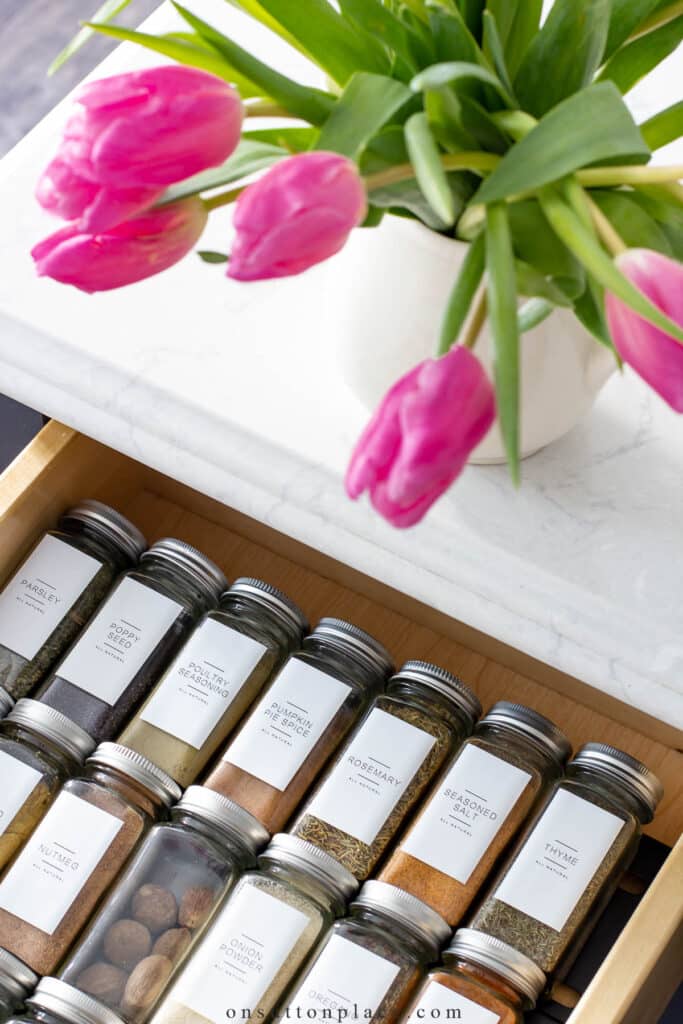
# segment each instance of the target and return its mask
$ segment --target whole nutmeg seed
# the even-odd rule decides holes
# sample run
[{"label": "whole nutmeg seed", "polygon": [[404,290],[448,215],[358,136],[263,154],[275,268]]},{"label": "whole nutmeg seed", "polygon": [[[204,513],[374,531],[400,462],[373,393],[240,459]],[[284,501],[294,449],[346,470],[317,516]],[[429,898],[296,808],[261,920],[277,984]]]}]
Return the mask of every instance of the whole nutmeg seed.
[{"label": "whole nutmeg seed", "polygon": [[172,971],[173,965],[167,957],[160,955],[150,955],[140,962],[132,972],[125,987],[121,1008],[124,1015],[139,1014],[150,1009],[161,993]]},{"label": "whole nutmeg seed", "polygon": [[161,932],[174,926],[176,922],[178,911],[176,899],[172,892],[160,886],[152,884],[145,884],[139,888],[133,896],[131,908],[133,917],[144,925],[153,933]]},{"label": "whole nutmeg seed", "polygon": [[77,978],[76,985],[82,992],[95,998],[112,1008],[116,1008],[121,1000],[128,977],[124,971],[110,963],[96,962],[84,970]]},{"label": "whole nutmeg seed", "polygon": [[103,949],[107,959],[117,966],[124,969],[129,970],[150,953],[152,941],[149,929],[139,921],[128,919],[121,919],[113,924],[106,932],[103,943]]},{"label": "whole nutmeg seed", "polygon": [[158,954],[168,957],[172,962],[176,962],[185,952],[189,946],[192,937],[192,933],[188,928],[182,927],[178,927],[163,932],[157,939],[152,949],[152,954]]},{"label": "whole nutmeg seed", "polygon": [[179,925],[195,930],[205,922],[213,906],[215,898],[214,890],[207,887],[195,886],[188,888],[183,895],[180,904],[178,919]]}]

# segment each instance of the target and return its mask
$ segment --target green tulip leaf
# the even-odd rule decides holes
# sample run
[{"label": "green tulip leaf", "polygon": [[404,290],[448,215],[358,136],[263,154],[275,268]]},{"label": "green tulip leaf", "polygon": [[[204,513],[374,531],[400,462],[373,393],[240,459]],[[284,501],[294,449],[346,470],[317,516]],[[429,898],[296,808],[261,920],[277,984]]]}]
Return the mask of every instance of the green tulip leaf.
[{"label": "green tulip leaf", "polygon": [[530,297],[544,298],[556,306],[571,307],[573,303],[562,289],[548,277],[530,265],[519,259],[515,261],[515,269],[518,293]]},{"label": "green tulip leaf", "polygon": [[486,61],[483,53],[477,41],[457,8],[451,11],[440,7],[431,7],[429,15],[429,22],[437,58],[439,62],[454,61],[468,62],[486,66]]},{"label": "green tulip leaf", "polygon": [[644,139],[653,152],[683,136],[683,100],[673,104],[664,110],[656,114],[639,126]]},{"label": "green tulip leaf", "polygon": [[570,301],[576,299],[584,291],[586,283],[585,274],[582,266],[552,230],[537,200],[528,200],[510,206],[508,214],[515,253],[520,260],[533,267],[541,274],[552,279],[554,283]]},{"label": "green tulip leaf", "polygon": [[443,316],[438,351],[439,355],[445,354],[457,340],[465,322],[475,294],[483,277],[485,265],[485,235],[482,231],[469,246],[464,260],[450,294]]},{"label": "green tulip leaf", "polygon": [[474,139],[476,144],[468,148],[485,150],[493,153],[504,154],[509,147],[509,141],[494,119],[481,104],[474,99],[466,95],[459,98],[459,120],[462,130],[470,137]]},{"label": "green tulip leaf", "polygon": [[510,473],[514,483],[519,484],[519,417],[520,395],[519,340],[517,300],[517,286],[511,233],[505,203],[495,203],[486,208],[486,252],[488,320],[495,355],[494,370],[498,418],[504,443]]},{"label": "green tulip leaf", "polygon": [[543,0],[522,0],[511,6],[513,10],[512,22],[510,26],[505,45],[505,56],[509,74],[514,78],[531,43],[538,31],[542,12]]},{"label": "green tulip leaf", "polygon": [[386,77],[365,72],[358,72],[349,81],[328,119],[323,126],[315,147],[319,150],[332,150],[356,160],[370,140],[401,107],[414,99],[413,93],[406,85]]},{"label": "green tulip leaf", "polygon": [[307,151],[313,147],[318,136],[318,130],[310,127],[278,127],[265,129],[247,129],[242,132],[242,140],[246,140],[266,143],[271,146],[278,147],[285,153],[294,154]]},{"label": "green tulip leaf", "polygon": [[591,196],[628,247],[653,249],[669,256],[673,255],[667,236],[655,219],[628,193],[615,191],[592,191]]},{"label": "green tulip leaf", "polygon": [[[504,87],[506,95],[514,100],[514,91],[507,67],[503,43],[498,29],[496,20],[490,10],[485,10],[483,17],[483,37],[485,54],[492,63],[499,80]],[[508,10],[512,6],[507,4]],[[515,100],[514,105],[518,105]]]},{"label": "green tulip leaf", "polygon": [[407,25],[379,0],[340,0],[340,8],[343,15],[350,21],[356,24],[380,41],[388,48],[398,55],[415,70],[414,56],[410,43],[410,30]]},{"label": "green tulip leaf", "polygon": [[598,304],[596,300],[596,289],[592,284],[588,284],[582,295],[577,298],[574,303],[574,313],[583,326],[589,331],[599,343],[613,352],[618,363],[619,358],[609,334],[603,309]]},{"label": "green tulip leaf", "polygon": [[159,201],[164,204],[171,202],[239,181],[271,166],[289,155],[286,149],[260,142],[242,139],[234,153],[221,166],[201,172],[167,189]]},{"label": "green tulip leaf", "polygon": [[405,139],[409,157],[415,171],[415,178],[422,192],[444,227],[452,226],[456,218],[456,207],[447,176],[440,159],[440,152],[430,129],[427,117],[423,112],[418,112],[410,117],[405,126]]},{"label": "green tulip leaf", "polygon": [[229,255],[221,252],[210,250],[197,250],[196,253],[199,258],[204,262],[208,264],[226,264],[229,260]]},{"label": "green tulip leaf", "polygon": [[50,77],[65,64],[74,54],[80,50],[95,33],[94,25],[102,25],[107,23],[130,4],[131,0],[106,0],[92,16],[89,20],[89,24],[82,27],[55,58],[49,67],[47,73]]},{"label": "green tulip leaf", "polygon": [[683,39],[683,15],[634,40],[615,52],[599,74],[599,81],[613,81],[622,94],[626,94],[644,77],[677,48]]},{"label": "green tulip leaf", "polygon": [[529,331],[537,326],[551,315],[555,308],[552,303],[545,299],[539,298],[532,298],[519,307],[517,319],[518,321],[518,331],[520,335]]},{"label": "green tulip leaf", "polygon": [[487,4],[487,0],[456,0],[458,8],[464,22],[469,30],[475,38],[481,38],[483,12]]},{"label": "green tulip leaf", "polygon": [[655,10],[661,4],[661,0],[612,0],[610,19],[607,40],[602,60],[607,60]]},{"label": "green tulip leaf", "polygon": [[491,71],[475,63],[456,61],[450,61],[434,65],[420,72],[411,82],[411,87],[416,91],[439,89],[463,80],[475,80],[492,87],[511,108],[517,105],[497,76]]}]

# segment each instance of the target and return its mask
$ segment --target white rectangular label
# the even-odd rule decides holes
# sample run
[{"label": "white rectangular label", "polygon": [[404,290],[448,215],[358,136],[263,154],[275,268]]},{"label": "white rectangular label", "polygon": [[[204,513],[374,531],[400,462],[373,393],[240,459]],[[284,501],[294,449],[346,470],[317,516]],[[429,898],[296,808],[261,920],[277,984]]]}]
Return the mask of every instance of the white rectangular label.
[{"label": "white rectangular label", "polygon": [[51,935],[58,926],[123,825],[120,819],[68,792],[62,792],[34,833],[0,884],[0,907],[44,932]]},{"label": "white rectangular label", "polygon": [[220,912],[166,1001],[179,1003],[215,1024],[223,1024],[228,1010],[238,1011],[234,1019],[241,1020],[242,1011],[254,1011],[308,924],[307,915],[251,885],[244,885],[231,896]]},{"label": "white rectangular label", "polygon": [[45,535],[0,594],[0,644],[28,659],[33,658],[100,569],[101,562],[51,535]]},{"label": "white rectangular label", "polygon": [[624,825],[624,820],[563,789],[559,788],[527,839],[515,860],[493,896],[559,932],[563,928],[577,903]]},{"label": "white rectangular label", "polygon": [[285,790],[345,701],[351,689],[349,685],[296,658],[292,658],[285,665],[268,691],[259,702],[224,755],[224,759],[281,791]]},{"label": "white rectangular label", "polygon": [[75,645],[57,669],[57,674],[76,686],[110,705],[114,705],[174,622],[183,607],[177,602],[127,576],[121,581]]},{"label": "white rectangular label", "polygon": [[402,850],[465,885],[491,844],[531,778],[530,774],[472,744],[466,744],[463,748],[402,843]]},{"label": "white rectangular label", "polygon": [[330,1019],[330,1014],[335,1015],[342,1010],[348,1011],[345,1020],[360,1020],[369,1021],[376,1013],[399,972],[399,967],[377,954],[337,934],[331,937],[318,958],[304,977],[288,1006],[288,1018],[300,1020]]},{"label": "white rectangular label", "polygon": [[437,982],[431,982],[427,987],[423,995],[406,1019],[406,1024],[427,1024],[453,1021],[462,1024],[498,1024],[501,1019],[500,1015],[443,985]]},{"label": "white rectangular label", "polygon": [[374,708],[342,754],[332,772],[315,795],[305,811],[369,845],[373,842],[425,759],[436,741],[434,736],[382,710]]},{"label": "white rectangular label", "polygon": [[18,812],[42,777],[40,772],[0,750],[0,836],[4,833]]},{"label": "white rectangular label", "polygon": [[228,709],[266,651],[265,645],[209,617],[197,629],[166,672],[140,715],[141,719],[197,749],[201,747]]}]

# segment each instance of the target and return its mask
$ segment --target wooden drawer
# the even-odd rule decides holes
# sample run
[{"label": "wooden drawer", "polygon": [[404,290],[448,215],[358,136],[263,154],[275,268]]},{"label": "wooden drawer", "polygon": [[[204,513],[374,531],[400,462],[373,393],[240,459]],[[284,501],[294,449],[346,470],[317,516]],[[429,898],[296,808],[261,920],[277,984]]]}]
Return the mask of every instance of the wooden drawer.
[{"label": "wooden drawer", "polygon": [[239,575],[261,576],[293,595],[314,622],[325,613],[345,617],[368,629],[388,646],[398,664],[409,657],[431,659],[458,673],[476,689],[485,707],[501,697],[527,702],[559,723],[576,746],[590,739],[607,742],[626,749],[654,769],[665,784],[665,797],[649,833],[669,845],[677,844],[612,951],[570,1017],[570,1024],[655,1024],[681,978],[683,959],[683,840],[683,757],[680,738],[669,728],[582,684],[552,671],[358,573],[56,422],[50,423],[0,478],[0,580],[5,579],[42,530],[51,526],[67,504],[88,496],[112,503],[140,526],[150,540],[173,534],[199,546],[233,578]]}]

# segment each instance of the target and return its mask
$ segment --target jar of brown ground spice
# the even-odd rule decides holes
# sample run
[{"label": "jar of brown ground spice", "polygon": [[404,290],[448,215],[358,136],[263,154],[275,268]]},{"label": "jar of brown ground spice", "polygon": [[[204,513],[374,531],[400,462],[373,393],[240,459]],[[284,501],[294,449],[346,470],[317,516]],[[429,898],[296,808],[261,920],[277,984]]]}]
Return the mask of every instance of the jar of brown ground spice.
[{"label": "jar of brown ground spice", "polygon": [[166,813],[169,806],[181,796],[176,782],[149,761],[127,748],[104,742],[87,761],[82,776],[67,781],[48,812],[0,881],[0,947],[7,949],[40,974],[50,974],[63,959],[70,946],[152,822]]},{"label": "jar of brown ground spice", "polygon": [[26,965],[4,949],[0,948],[0,1022],[4,1022],[14,1013],[21,1009],[27,996],[32,993],[39,980],[38,975],[29,969]]},{"label": "jar of brown ground spice", "polygon": [[537,801],[560,775],[571,748],[567,739],[555,725],[537,712],[525,706],[503,701],[494,705],[450,762],[382,870],[379,878],[412,893],[436,909],[453,927],[461,921],[501,855],[525,822]]},{"label": "jar of brown ground spice", "polygon": [[568,969],[594,922],[616,889],[620,878],[636,853],[642,825],[651,821],[663,793],[660,781],[647,767],[623,751],[598,743],[585,744],[566,768],[566,777],[557,784],[520,839],[511,859],[498,875],[472,922],[472,927],[503,940],[531,958],[548,974]]},{"label": "jar of brown ground spice", "polygon": [[460,929],[455,934],[443,955],[444,966],[437,968],[430,973],[404,1018],[405,1024],[419,1024],[458,1021],[462,1024],[522,1024],[524,1012],[533,1008],[546,983],[545,975],[534,962],[505,943],[479,932],[469,929]]},{"label": "jar of brown ground spice", "polygon": [[296,835],[320,847],[337,859],[361,881],[368,877],[412,808],[432,781],[446,758],[470,733],[481,711],[479,701],[470,689],[455,676],[438,666],[423,661],[409,661],[389,680],[386,693],[378,697],[304,808],[292,831]]},{"label": "jar of brown ground spice", "polygon": [[290,657],[263,695],[204,782],[206,786],[234,800],[255,816],[272,834],[282,829],[325,765],[357,721],[392,669],[390,657],[382,645],[364,631],[346,621],[325,617],[304,641],[302,648]]}]

